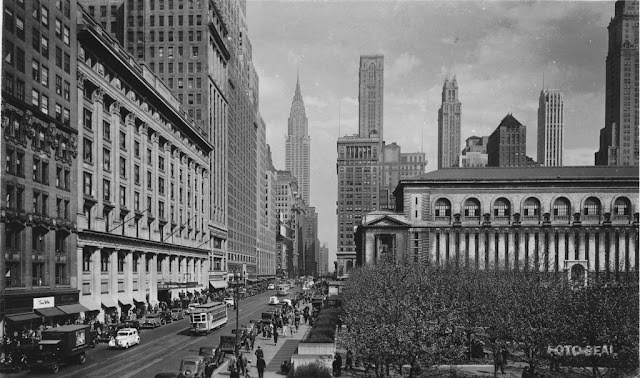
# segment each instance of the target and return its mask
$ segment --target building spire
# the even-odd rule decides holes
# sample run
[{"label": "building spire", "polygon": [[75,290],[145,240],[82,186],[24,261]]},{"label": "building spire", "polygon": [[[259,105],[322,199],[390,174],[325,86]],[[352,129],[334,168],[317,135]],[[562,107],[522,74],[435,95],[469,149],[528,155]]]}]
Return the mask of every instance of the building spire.
[{"label": "building spire", "polygon": [[297,68],[297,79],[296,83],[295,96],[300,96],[301,98],[301,93],[299,79],[299,65]]}]

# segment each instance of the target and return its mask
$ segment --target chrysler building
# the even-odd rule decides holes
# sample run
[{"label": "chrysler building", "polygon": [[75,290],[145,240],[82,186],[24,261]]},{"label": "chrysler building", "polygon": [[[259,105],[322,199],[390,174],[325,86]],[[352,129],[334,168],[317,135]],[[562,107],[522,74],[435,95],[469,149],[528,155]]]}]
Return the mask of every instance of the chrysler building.
[{"label": "chrysler building", "polygon": [[286,170],[290,171],[297,178],[299,191],[306,204],[310,205],[310,138],[308,134],[308,124],[298,76],[296,86],[295,93],[292,102],[288,124],[288,132],[286,142],[286,155],[285,160]]}]

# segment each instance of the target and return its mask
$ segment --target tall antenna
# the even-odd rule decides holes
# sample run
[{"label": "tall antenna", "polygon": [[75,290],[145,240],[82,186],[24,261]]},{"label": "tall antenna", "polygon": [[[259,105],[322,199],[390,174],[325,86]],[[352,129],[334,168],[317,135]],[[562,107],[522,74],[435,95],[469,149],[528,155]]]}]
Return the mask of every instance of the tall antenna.
[{"label": "tall antenna", "polygon": [[424,121],[421,130],[421,150],[420,148],[421,153],[424,153],[423,147],[424,145],[424,126],[425,124]]},{"label": "tall antenna", "polygon": [[544,85],[545,80],[544,73],[543,71],[542,76],[542,86],[541,91],[544,91],[545,86]]}]

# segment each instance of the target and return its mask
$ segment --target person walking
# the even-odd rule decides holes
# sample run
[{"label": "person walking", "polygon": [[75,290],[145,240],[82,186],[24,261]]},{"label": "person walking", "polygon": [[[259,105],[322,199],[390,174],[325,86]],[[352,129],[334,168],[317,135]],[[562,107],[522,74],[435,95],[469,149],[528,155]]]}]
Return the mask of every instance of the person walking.
[{"label": "person walking", "polygon": [[350,349],[347,349],[346,356],[345,370],[350,369],[348,370],[353,370],[353,354]]},{"label": "person walking", "polygon": [[288,336],[287,334],[287,330],[288,326],[284,324],[282,326],[282,336]]},{"label": "person walking", "polygon": [[228,367],[227,369],[230,373],[230,377],[233,378],[239,378],[239,374],[238,370],[237,361],[235,354],[232,354],[229,360]]},{"label": "person walking", "polygon": [[339,376],[341,375],[342,363],[342,358],[340,353],[336,353],[335,361],[336,361],[337,372],[337,376]]},{"label": "person walking", "polygon": [[258,346],[257,351],[256,349],[255,354],[258,359],[260,358],[264,358],[264,353],[260,346]]},{"label": "person walking", "polygon": [[258,377],[260,378],[264,378],[264,371],[266,367],[266,363],[263,357],[259,356],[256,363],[258,372]]},{"label": "person walking", "polygon": [[277,345],[278,337],[279,336],[277,330],[278,329],[274,329],[273,337],[274,341],[274,345]]}]

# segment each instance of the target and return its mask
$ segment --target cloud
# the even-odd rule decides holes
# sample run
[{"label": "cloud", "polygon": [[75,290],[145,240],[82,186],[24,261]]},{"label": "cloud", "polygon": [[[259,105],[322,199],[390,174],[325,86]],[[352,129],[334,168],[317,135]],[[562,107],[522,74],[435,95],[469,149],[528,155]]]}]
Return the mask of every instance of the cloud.
[{"label": "cloud", "polygon": [[420,60],[418,57],[406,52],[404,52],[397,57],[397,58],[393,60],[391,64],[385,67],[385,78],[392,80],[397,79],[410,73],[420,65]]},{"label": "cloud", "polygon": [[323,109],[327,108],[329,104],[328,105],[327,101],[319,97],[311,96],[304,96],[303,94],[304,105],[305,103],[305,108],[309,108],[312,107],[316,108]]}]

